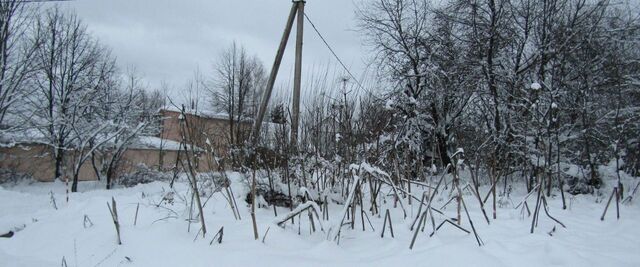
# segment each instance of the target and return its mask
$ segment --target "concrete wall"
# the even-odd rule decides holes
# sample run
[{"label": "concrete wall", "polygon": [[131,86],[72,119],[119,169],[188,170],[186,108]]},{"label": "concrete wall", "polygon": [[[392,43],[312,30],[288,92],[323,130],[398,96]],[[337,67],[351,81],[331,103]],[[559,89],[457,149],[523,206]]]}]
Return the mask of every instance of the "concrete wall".
[{"label": "concrete wall", "polygon": [[[40,181],[52,181],[54,177],[54,161],[50,147],[42,144],[24,144],[10,147],[0,147],[0,168],[28,174]],[[201,148],[208,148],[207,138],[217,156],[227,156],[230,141],[229,128],[229,120],[187,114],[191,141],[194,145]],[[139,163],[151,168],[159,168],[165,170],[171,170],[176,164],[178,151],[172,150],[144,149],[130,149],[125,152],[117,170],[116,178],[122,174],[132,172]],[[161,136],[162,138],[179,142],[182,140],[179,116],[179,112],[168,110],[160,110],[160,115],[163,119]],[[79,180],[93,180],[97,179],[96,175],[90,160],[87,160],[81,167],[79,174]],[[197,160],[197,171],[204,171],[217,170],[217,166],[205,155],[198,155]],[[66,155],[66,175],[72,177],[74,151],[69,151]],[[252,124],[244,122],[235,127],[241,131],[240,137],[247,138]],[[160,152],[163,156],[161,160]]]},{"label": "concrete wall", "polygon": [[[52,181],[54,177],[54,173],[55,167],[51,149],[48,146],[40,144],[25,144],[11,147],[0,147],[0,168],[7,169],[30,175],[39,181]],[[171,170],[176,164],[178,151],[163,151],[162,166],[160,163],[160,151],[152,149],[129,149],[124,154],[118,167],[116,174],[116,178],[123,174],[133,172],[138,164],[143,164],[148,167],[156,169],[160,167],[163,170]],[[217,170],[217,166],[213,163],[204,155],[199,155],[195,163],[197,172]],[[81,167],[79,174],[79,180],[96,180],[97,178],[90,160],[87,160]],[[69,151],[66,158],[66,172],[70,179],[72,178],[73,160],[73,151]],[[184,160],[184,152],[180,157]]]}]

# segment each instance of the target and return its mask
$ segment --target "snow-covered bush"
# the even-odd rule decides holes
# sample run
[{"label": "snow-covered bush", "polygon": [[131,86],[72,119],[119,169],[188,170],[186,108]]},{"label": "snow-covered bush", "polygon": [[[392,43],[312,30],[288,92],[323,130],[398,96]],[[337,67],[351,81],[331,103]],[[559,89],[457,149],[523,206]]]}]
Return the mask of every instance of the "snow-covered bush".
[{"label": "snow-covered bush", "polygon": [[14,185],[22,182],[25,181],[29,182],[34,181],[33,177],[31,175],[24,173],[16,172],[15,170],[9,169],[0,169],[0,184],[4,184],[5,185],[10,184],[14,184]]},{"label": "snow-covered bush", "polygon": [[[268,174],[264,171],[256,171],[256,194],[258,197],[258,205],[261,201],[261,198],[270,205],[272,204],[277,206],[286,207],[295,206],[289,198],[288,193],[288,188],[286,183],[282,182],[282,178],[280,174],[275,172]],[[249,204],[252,204],[251,185],[251,174],[247,173],[242,183],[249,189],[244,201]],[[293,196],[298,189],[297,183],[292,183],[291,188]]]},{"label": "snow-covered bush", "polygon": [[143,164],[140,164],[135,167],[135,171],[133,172],[121,175],[117,180],[118,184],[124,187],[131,187],[135,186],[139,184],[144,184],[149,183],[155,181],[169,181],[173,176],[169,173],[160,172],[150,168]]}]

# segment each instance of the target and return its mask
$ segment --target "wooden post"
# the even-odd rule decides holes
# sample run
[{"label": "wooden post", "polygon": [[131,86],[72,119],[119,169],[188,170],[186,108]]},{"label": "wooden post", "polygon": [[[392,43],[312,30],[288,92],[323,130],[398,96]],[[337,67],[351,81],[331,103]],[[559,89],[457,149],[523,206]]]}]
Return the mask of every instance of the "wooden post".
[{"label": "wooden post", "polygon": [[264,117],[269,100],[271,96],[272,91],[283,56],[293,23],[296,13],[298,9],[297,2],[294,2],[290,11],[285,28],[270,74],[261,102],[259,110],[256,118],[255,119],[252,131],[252,141],[254,145],[257,144],[258,139],[262,121]]},{"label": "wooden post", "polygon": [[291,147],[293,151],[297,151],[297,145],[299,121],[300,102],[301,79],[303,34],[304,16],[304,10],[305,0],[298,0],[293,3],[297,4],[297,14],[296,37],[295,62],[294,75],[294,82],[292,110],[291,135]]}]

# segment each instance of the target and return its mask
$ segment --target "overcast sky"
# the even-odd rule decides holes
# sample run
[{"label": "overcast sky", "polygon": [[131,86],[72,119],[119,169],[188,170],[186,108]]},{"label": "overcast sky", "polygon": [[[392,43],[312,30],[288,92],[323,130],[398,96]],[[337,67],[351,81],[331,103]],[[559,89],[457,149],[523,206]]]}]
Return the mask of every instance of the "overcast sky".
[{"label": "overcast sky", "polygon": [[[135,66],[152,87],[158,87],[163,80],[176,88],[182,88],[198,68],[206,75],[211,72],[213,62],[222,50],[231,45],[234,40],[245,46],[247,50],[260,58],[268,70],[271,68],[288,13],[292,4],[289,0],[89,0],[77,0],[61,4],[75,10],[87,25],[89,29],[102,43],[111,48],[121,67]],[[354,11],[356,3],[352,0],[307,0],[305,11],[345,63],[357,77],[364,69],[364,49],[361,44],[361,37],[355,30],[356,23]],[[327,65],[335,62],[328,50],[317,36],[309,24],[305,22],[305,28],[303,56],[303,73],[307,72],[314,66]],[[289,41],[278,80],[283,83],[292,76],[295,32],[295,28]],[[180,92],[170,92],[173,97]]]}]

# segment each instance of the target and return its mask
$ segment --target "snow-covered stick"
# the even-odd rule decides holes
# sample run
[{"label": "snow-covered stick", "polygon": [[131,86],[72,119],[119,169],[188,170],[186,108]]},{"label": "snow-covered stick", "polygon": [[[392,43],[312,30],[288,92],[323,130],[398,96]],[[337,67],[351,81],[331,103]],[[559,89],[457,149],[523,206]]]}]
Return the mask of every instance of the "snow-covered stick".
[{"label": "snow-covered stick", "polygon": [[65,189],[66,199],[66,203],[70,202],[69,201],[69,188],[68,179],[68,175],[65,175]]},{"label": "snow-covered stick", "polygon": [[[473,187],[471,190],[476,197],[479,203],[482,212],[487,224],[490,224],[490,221],[485,209],[484,204],[485,204],[482,200],[479,191],[478,175],[477,172],[479,168],[477,166],[475,170],[475,172],[469,165],[471,177]],[[476,156],[476,166],[480,165],[478,163],[479,160]]]},{"label": "snow-covered stick", "polygon": [[240,219],[239,211],[238,211],[236,206],[235,204],[235,200],[233,197],[233,195],[230,189],[230,186],[224,188],[227,194],[227,199],[231,208],[235,219],[238,220]]},{"label": "snow-covered stick", "polygon": [[262,243],[265,243],[265,239],[270,229],[270,227],[268,227],[264,234],[262,239]]},{"label": "snow-covered stick", "polygon": [[548,204],[545,196],[543,195],[542,197],[545,214],[551,219],[562,226],[564,228],[566,228],[566,226],[561,222],[555,218],[550,215],[548,209]]},{"label": "snow-covered stick", "polygon": [[415,243],[415,241],[416,239],[421,226],[424,222],[426,220],[427,212],[428,211],[424,211],[420,217],[419,222],[414,232],[411,243],[409,248],[412,249]]},{"label": "snow-covered stick", "polygon": [[345,219],[349,210],[349,206],[353,206],[353,202],[356,190],[360,183],[360,177],[354,174],[354,180],[352,184],[351,190],[342,210],[340,214],[341,214],[340,219],[332,226],[328,230],[327,240],[336,240],[339,238],[342,226]]},{"label": "snow-covered stick", "polygon": [[85,214],[84,217],[83,222],[83,226],[85,229],[88,228],[92,227],[94,225],[93,223],[88,216],[88,215]]},{"label": "snow-covered stick", "polygon": [[311,227],[311,229],[314,233],[316,231],[315,224],[313,218],[312,212],[310,211],[308,211],[308,215]]},{"label": "snow-covered stick", "polygon": [[422,199],[421,199],[419,207],[416,218],[414,220],[411,225],[410,230],[413,230],[414,227],[419,218],[420,218],[422,211],[423,204],[425,200],[427,193],[425,190],[423,193]]},{"label": "snow-covered stick", "polygon": [[324,204],[323,202],[324,208],[322,209],[323,215],[323,219],[328,221],[329,219],[328,202],[328,198],[325,194]]},{"label": "snow-covered stick", "polygon": [[[537,225],[541,203],[542,193],[542,186],[538,186],[536,202],[536,204],[532,218],[531,228],[530,229],[530,233],[534,234],[534,229]],[[538,178],[538,185],[542,185],[541,181],[542,182],[540,178]]]},{"label": "snow-covered stick", "polygon": [[215,240],[218,244],[221,244],[223,237],[223,231],[224,227],[223,225],[212,239],[210,243],[211,246]]},{"label": "snow-covered stick", "polygon": [[446,219],[440,223],[436,228],[435,231],[430,234],[430,236],[433,236],[437,230],[438,230],[446,223],[448,223],[452,225],[456,228],[468,234],[471,232],[460,226],[456,223],[455,223],[448,219]]},{"label": "snow-covered stick", "polygon": [[524,219],[525,216],[524,215],[525,210],[527,213],[527,217],[531,216],[531,214],[530,210],[526,201],[525,200],[524,204],[521,209],[520,214],[522,215],[522,219]]},{"label": "snow-covered stick", "polygon": [[392,238],[394,238],[394,234],[392,225],[391,218],[389,213],[389,209],[386,209],[385,216],[384,220],[383,225],[381,236],[381,238],[384,238],[385,228],[386,230],[386,226],[387,220],[389,223],[389,227]]},{"label": "snow-covered stick", "polygon": [[298,215],[304,211],[310,209],[315,215],[317,219],[322,231],[324,231],[324,227],[322,223],[322,221],[319,216],[320,209],[318,205],[313,201],[308,201],[304,203],[299,205],[294,209],[285,215],[279,218],[278,218],[274,221],[277,225],[282,227],[285,222]]},{"label": "snow-covered stick", "polygon": [[191,141],[193,139],[191,128],[189,124],[189,120],[187,118],[184,105],[182,105],[181,114],[184,119],[181,121],[180,126],[182,141],[181,143],[185,153],[188,169],[187,175],[189,179],[190,185],[196,200],[197,205],[199,212],[200,221],[203,238],[206,236],[206,226],[204,216],[203,208],[200,197],[197,183],[196,172],[194,167],[192,163],[192,157],[195,157],[194,144],[187,146],[188,141],[187,136]]},{"label": "snow-covered stick", "polygon": [[[602,221],[604,221],[605,216],[607,212],[609,206],[615,194],[616,198],[616,201],[618,201],[618,198],[617,187],[614,187],[614,188],[608,200],[602,215],[601,218]],[[618,211],[617,217],[619,220],[619,209]]]},{"label": "snow-covered stick", "polygon": [[[387,178],[388,182],[391,186],[394,192],[396,199],[400,204],[401,207],[403,211],[404,218],[408,217],[407,216],[407,213],[405,208],[401,197],[398,193],[398,189],[389,175],[383,177]],[[399,167],[395,158],[394,159],[394,163],[396,171],[396,175],[400,181],[401,177],[399,173]]]},{"label": "snow-covered stick", "polygon": [[254,157],[253,164],[252,177],[251,196],[252,194],[251,213],[252,223],[254,235],[254,239],[258,241],[259,237],[257,226],[255,211],[256,201],[257,203],[256,184],[256,173],[256,168],[255,155]]},{"label": "snow-covered stick", "polygon": [[234,194],[231,187],[227,187],[228,193],[233,203],[233,207],[232,207],[237,215],[237,219],[240,220],[241,220],[241,216],[239,211],[238,206],[236,202]]},{"label": "snow-covered stick", "polygon": [[115,199],[112,196],[112,202],[111,207],[107,201],[107,205],[109,209],[116,231],[117,235],[117,239],[118,245],[121,245],[122,244],[120,236],[120,226],[118,218],[116,203]]},{"label": "snow-covered stick", "polygon": [[[209,166],[216,166],[217,170],[222,176],[225,180],[229,180],[228,176],[224,168],[222,163],[216,155],[215,149],[208,138],[207,138],[205,142],[207,154],[206,155],[209,162]],[[241,220],[241,216],[232,190],[230,186],[225,186],[225,189],[227,196],[225,197],[228,201],[233,213],[235,220]]]},{"label": "snow-covered stick", "polygon": [[535,192],[537,192],[536,191],[540,185],[538,184],[535,186],[534,186],[532,190],[524,197],[523,198],[518,204],[519,205],[516,205],[514,209],[518,209],[523,203],[526,203],[527,198]]},{"label": "snow-covered stick", "polygon": [[134,226],[136,226],[137,222],[138,213],[139,207],[140,204],[138,203],[136,207],[135,215],[134,220]]},{"label": "snow-covered stick", "polygon": [[404,192],[403,190],[395,186],[395,184],[394,184],[389,177],[385,177],[384,179],[377,178],[381,181],[386,184],[390,186],[394,192],[395,199],[400,203],[400,206],[403,211],[404,218],[408,217],[407,216],[407,213],[405,208],[401,197],[399,193],[397,192]]},{"label": "snow-covered stick", "polygon": [[366,217],[366,219],[372,230],[373,231],[375,232],[375,229],[372,224],[367,213],[364,210],[364,204],[363,199],[362,190],[359,190],[359,195],[360,211],[362,226],[363,231],[365,231],[366,230],[364,221]]},{"label": "snow-covered stick", "polygon": [[55,210],[57,210],[58,209],[55,198],[53,192],[54,191],[50,191],[50,201],[52,204]]},{"label": "snow-covered stick", "polygon": [[189,213],[187,221],[188,221],[188,227],[187,232],[190,232],[190,229],[193,218],[193,205],[195,201],[194,200],[194,196],[195,198],[193,191],[191,194],[191,199],[189,202]]},{"label": "snow-covered stick", "polygon": [[621,203],[621,204],[625,204],[629,203],[630,204],[633,199],[633,197],[636,193],[640,185],[640,180],[636,185],[634,189],[631,194],[628,195]]},{"label": "snow-covered stick", "polygon": [[467,208],[466,203],[465,203],[463,198],[461,198],[461,201],[468,219],[470,223],[472,229],[477,242],[479,246],[482,246],[484,243],[477,233],[476,229],[475,229],[474,225]]},{"label": "snow-covered stick", "polygon": [[[428,214],[431,214],[432,220],[432,224],[435,224],[433,218],[432,210],[434,210],[431,206],[434,199],[442,182],[443,181],[446,174],[451,166],[451,164],[449,164],[445,169],[442,176],[441,177],[435,187],[434,190],[433,194],[429,197],[429,200],[426,206],[426,210],[420,215],[420,219],[418,220],[418,224],[416,228],[415,227],[414,235],[411,242],[410,247],[410,249],[412,249],[414,245],[416,239],[421,227],[425,222],[427,218]],[[434,232],[435,230],[435,225],[434,227]]]},{"label": "snow-covered stick", "polygon": [[431,189],[435,188],[433,186],[426,183],[412,180],[409,180],[405,178],[403,178],[402,181],[418,185],[424,187],[431,188]]}]

